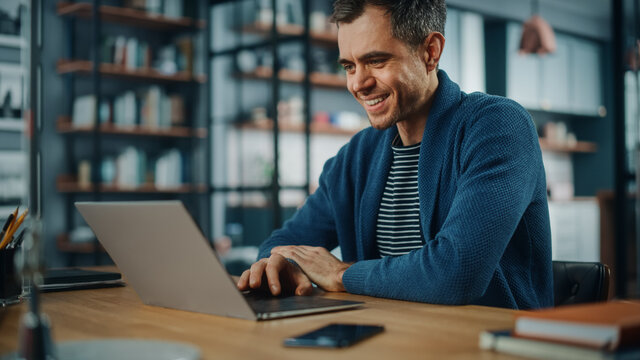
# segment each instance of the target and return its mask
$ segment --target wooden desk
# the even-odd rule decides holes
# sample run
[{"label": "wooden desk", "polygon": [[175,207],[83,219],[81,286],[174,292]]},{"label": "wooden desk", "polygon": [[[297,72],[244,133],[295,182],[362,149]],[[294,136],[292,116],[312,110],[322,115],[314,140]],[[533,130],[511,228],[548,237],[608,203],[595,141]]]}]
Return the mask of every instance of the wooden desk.
[{"label": "wooden desk", "polygon": [[[43,310],[51,318],[53,341],[105,338],[129,338],[162,339],[190,343],[200,348],[204,359],[350,359],[461,359],[475,358],[486,359],[509,359],[513,357],[478,349],[478,335],[482,330],[509,328],[512,324],[512,310],[475,306],[442,306],[389,300],[341,293],[324,295],[331,298],[365,301],[366,305],[361,309],[259,322],[214,316],[144,305],[130,286],[126,287],[51,293],[43,294]],[[284,338],[314,329],[332,322],[384,324],[386,332],[346,349],[292,349],[281,346]],[[0,354],[16,349],[19,318],[28,305],[22,304],[0,310]]]}]

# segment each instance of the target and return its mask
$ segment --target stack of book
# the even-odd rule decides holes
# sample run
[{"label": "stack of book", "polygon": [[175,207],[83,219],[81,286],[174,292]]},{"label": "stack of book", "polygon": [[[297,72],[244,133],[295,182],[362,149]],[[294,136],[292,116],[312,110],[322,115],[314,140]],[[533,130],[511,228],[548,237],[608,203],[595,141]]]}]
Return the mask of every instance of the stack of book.
[{"label": "stack of book", "polygon": [[[147,89],[137,93],[130,90],[111,98],[103,98],[100,105],[99,118],[99,124],[110,124],[122,128],[140,126],[151,129],[168,128],[172,126],[180,126],[185,125],[185,111],[184,98],[179,95],[166,93],[158,86],[152,86]],[[72,125],[80,127],[94,125],[95,121],[95,115],[96,99],[94,95],[78,96],[74,101],[72,120]]]},{"label": "stack of book", "polygon": [[[106,185],[117,186],[124,189],[135,189],[145,185],[153,184],[158,189],[169,189],[179,187],[185,184],[188,180],[188,160],[185,154],[175,148],[167,150],[159,154],[151,155],[143,151],[132,146],[128,146],[115,157],[108,156],[104,158],[101,164],[101,170],[102,182]],[[89,171],[83,180],[78,173],[79,182],[84,181],[90,184]]]},{"label": "stack of book", "polygon": [[609,359],[623,360],[640,359],[640,301],[635,301],[618,301],[564,306],[544,310],[523,312],[516,315],[515,326],[513,330],[487,331],[480,334],[479,348],[539,359],[560,359],[564,360]]},{"label": "stack of book", "polygon": [[126,70],[150,69],[153,68],[161,73],[168,75],[172,75],[178,72],[182,72],[193,73],[194,50],[193,39],[189,36],[183,36],[176,39],[171,43],[157,48],[153,48],[146,42],[135,37],[115,36],[106,36],[103,40],[101,46],[101,62],[122,66]]}]

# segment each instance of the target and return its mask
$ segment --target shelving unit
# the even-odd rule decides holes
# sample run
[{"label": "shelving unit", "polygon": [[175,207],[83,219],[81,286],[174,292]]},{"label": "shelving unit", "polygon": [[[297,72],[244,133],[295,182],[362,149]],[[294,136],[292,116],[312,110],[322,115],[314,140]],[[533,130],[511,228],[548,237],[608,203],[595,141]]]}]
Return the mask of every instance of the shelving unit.
[{"label": "shelving unit", "polygon": [[[79,243],[72,241],[69,234],[81,223],[73,207],[74,201],[179,199],[183,202],[205,234],[209,234],[211,211],[207,197],[210,172],[209,125],[206,115],[208,111],[207,69],[196,69],[194,62],[205,62],[203,50],[208,38],[208,21],[204,19],[208,5],[204,0],[184,2],[194,10],[185,17],[170,17],[141,10],[101,4],[100,0],[90,2],[74,2],[62,1],[57,4],[56,15],[66,22],[68,42],[66,55],[56,61],[56,72],[65,78],[66,110],[57,116],[55,131],[65,142],[66,166],[61,166],[56,178],[56,190],[65,202],[65,231],[55,238],[58,251],[72,255],[93,253],[97,264],[102,250],[97,242]],[[130,66],[106,62],[105,51],[116,51],[117,44],[105,49],[105,34],[112,37],[132,37],[136,39],[153,39],[148,48],[135,50],[151,58],[142,65]],[[105,181],[104,159],[111,153],[122,151],[123,146],[135,150],[135,183],[118,183],[118,177]],[[190,46],[188,54],[174,45],[175,72],[167,73],[150,66],[157,55],[149,55],[178,38],[189,38]],[[168,183],[154,181],[155,161],[169,149],[173,149],[178,166],[166,165],[164,173],[174,173]],[[81,95],[91,100],[93,104],[89,111],[78,111],[89,119],[75,121],[75,99]],[[88,56],[79,52],[76,42],[84,39],[77,34],[88,27],[91,29],[91,45]],[[118,95],[128,91],[133,97],[134,105],[118,105]],[[89,164],[90,177],[75,175],[79,162]],[[136,120],[125,125],[116,119],[125,115]],[[176,123],[173,115],[161,101],[176,107]],[[127,43],[122,56],[133,56]],[[160,116],[168,116],[170,123],[161,123]],[[102,23],[125,25],[122,27],[108,27]],[[150,96],[151,88],[157,93],[154,101]],[[141,98],[141,85],[148,90]],[[115,168],[120,160],[111,160]],[[105,102],[109,97],[114,97],[113,102]],[[174,106],[173,100],[181,102]],[[87,84],[91,90],[87,95]]]},{"label": "shelving unit", "polygon": [[[0,7],[5,15],[12,16],[17,15],[21,25],[17,34],[0,33],[0,80],[1,86],[0,112],[0,219],[4,219],[19,206],[22,212],[27,206],[28,194],[27,156],[25,134],[26,127],[23,118],[27,95],[29,45],[26,38],[27,30],[24,24],[28,23],[28,4],[21,4],[16,1],[3,1]],[[10,32],[14,30],[9,26],[3,26],[3,32]],[[9,107],[5,108],[6,100],[10,100]],[[4,18],[2,22],[8,22],[8,18]],[[20,5],[25,6],[22,11]]]},{"label": "shelving unit", "polygon": [[[315,189],[318,163],[333,155],[358,130],[340,127],[334,115],[345,110],[363,117],[361,108],[346,91],[346,77],[336,73],[337,35],[335,31],[310,29],[310,12],[323,12],[328,16],[330,4],[303,0],[288,3],[286,9],[276,9],[281,2],[273,0],[260,2],[260,7],[269,6],[274,10],[270,21],[259,14],[260,9],[251,8],[259,2],[241,1],[212,1],[214,25],[212,36],[211,62],[216,71],[216,81],[213,85],[213,138],[229,157],[213,163],[216,170],[213,186],[214,222],[217,226],[217,234],[227,235],[227,224],[240,223],[244,228],[244,240],[240,245],[256,245],[293,213],[299,196],[300,202]],[[301,115],[288,120],[288,111],[282,109],[291,98],[300,98]],[[238,62],[247,51],[257,58],[254,68],[241,67]],[[253,116],[251,107],[264,107],[267,117],[258,119]],[[326,67],[319,66],[316,52],[327,52]],[[313,113],[325,112],[324,120],[315,122]],[[281,16],[286,12],[289,19],[283,24]],[[290,65],[291,58],[297,58],[297,66]],[[301,15],[292,19],[299,9]],[[276,61],[264,61],[265,56]],[[223,148],[221,142],[228,144]]]}]

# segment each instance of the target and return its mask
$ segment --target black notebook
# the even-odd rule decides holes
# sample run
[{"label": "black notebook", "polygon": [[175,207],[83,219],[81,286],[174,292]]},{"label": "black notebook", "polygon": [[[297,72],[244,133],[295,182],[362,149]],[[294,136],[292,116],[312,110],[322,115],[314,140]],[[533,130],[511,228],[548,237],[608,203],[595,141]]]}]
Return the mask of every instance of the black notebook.
[{"label": "black notebook", "polygon": [[40,288],[41,291],[51,291],[74,290],[100,288],[104,287],[123,286],[124,284],[120,273],[88,270],[77,268],[59,268],[55,269],[47,269],[44,274],[44,279],[43,284]]}]

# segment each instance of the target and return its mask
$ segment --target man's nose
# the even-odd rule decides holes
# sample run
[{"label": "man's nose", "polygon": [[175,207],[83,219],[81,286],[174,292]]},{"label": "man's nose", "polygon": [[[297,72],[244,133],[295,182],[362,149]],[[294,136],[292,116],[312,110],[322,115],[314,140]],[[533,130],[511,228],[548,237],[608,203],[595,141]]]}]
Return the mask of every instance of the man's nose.
[{"label": "man's nose", "polygon": [[375,84],[375,79],[371,76],[370,72],[365,69],[356,69],[355,73],[350,77],[349,81],[352,92],[355,93],[368,90],[372,88]]}]

